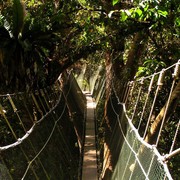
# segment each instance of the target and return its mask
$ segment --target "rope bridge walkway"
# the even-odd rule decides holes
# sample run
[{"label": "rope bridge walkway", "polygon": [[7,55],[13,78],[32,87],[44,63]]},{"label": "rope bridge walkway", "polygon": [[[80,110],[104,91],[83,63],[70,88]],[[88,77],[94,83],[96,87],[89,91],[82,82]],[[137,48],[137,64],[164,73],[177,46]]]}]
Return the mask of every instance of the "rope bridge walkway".
[{"label": "rope bridge walkway", "polygon": [[86,126],[84,148],[84,154],[82,172],[82,180],[96,180],[98,179],[97,172],[97,164],[96,153],[96,149],[95,126],[95,118],[94,116],[96,104],[93,100],[90,93],[86,93],[87,105],[87,111],[86,122]]},{"label": "rope bridge walkway", "polygon": [[[71,110],[76,107],[70,106],[68,102],[74,98],[72,92],[73,88],[76,92],[75,96],[79,96],[81,92],[74,84],[76,83],[69,73],[66,78],[60,77],[56,84],[47,88],[28,93],[24,93],[0,95],[0,179],[5,180],[32,179],[30,180],[52,179],[56,180],[60,179],[77,180],[83,178],[88,180],[87,175],[87,167],[90,173],[93,169],[93,176],[94,180],[98,177],[100,179],[109,180],[150,179],[172,179],[167,164],[168,160],[176,155],[180,152],[180,148],[177,144],[180,123],[179,106],[180,87],[179,74],[179,67],[180,61],[170,67],[152,75],[129,83],[122,97],[116,91],[115,84],[112,83],[111,87],[114,98],[111,97],[110,101],[115,121],[111,134],[109,144],[105,145],[101,143],[102,147],[95,141],[96,133],[100,127],[98,124],[93,125],[94,117],[95,103],[93,103],[91,98],[87,95],[87,99],[91,101],[87,107],[87,115],[83,107],[83,118],[79,118],[78,121],[74,120],[75,113]],[[173,118],[175,132],[172,136],[172,142],[170,148],[166,147],[167,152],[160,153],[159,149],[163,143],[161,138],[167,129]],[[100,103],[105,91],[105,78],[101,78],[95,83],[93,82],[94,95],[97,103]],[[100,149],[103,149],[103,165],[98,175],[95,167],[100,158],[95,156],[101,155]],[[88,166],[86,159],[89,146],[93,154],[88,155],[93,163]],[[170,84],[169,89],[163,90],[163,84]],[[66,92],[61,88],[64,80],[66,85]],[[111,170],[111,176],[106,176],[107,170]],[[83,134],[85,127],[85,118],[86,120],[86,135]],[[74,128],[79,123],[80,130]],[[98,150],[95,153],[95,143]],[[92,139],[87,137],[92,134]],[[84,159],[81,157],[84,151]],[[78,103],[83,105],[83,101]],[[113,161],[113,167],[110,166]],[[83,163],[83,169],[80,168]],[[85,137],[85,144],[83,137]]]},{"label": "rope bridge walkway", "polygon": [[[116,92],[115,84],[112,83],[112,93],[115,97],[111,96],[110,102],[113,113],[116,119],[115,124],[113,127],[110,139],[109,145],[98,148],[100,149],[104,148],[104,155],[103,157],[104,161],[99,179],[126,180],[139,180],[143,179],[150,180],[159,179],[157,180],[173,179],[169,171],[167,164],[171,158],[180,153],[180,149],[179,145],[178,136],[180,124],[180,112],[179,108],[180,86],[179,76],[180,72],[180,61],[170,67],[152,75],[139,79],[129,83],[123,95]],[[168,134],[171,142],[164,142],[168,138],[162,139],[163,134],[167,133],[169,127],[170,130]],[[163,90],[163,84],[169,85],[169,89]],[[172,135],[172,129],[170,129],[170,125],[173,125],[174,133]],[[111,170],[111,175],[108,175],[107,170]],[[171,145],[163,147],[166,143]],[[177,180],[179,177],[175,177]],[[163,151],[165,148],[166,152]],[[174,123],[172,124],[172,119]]]}]

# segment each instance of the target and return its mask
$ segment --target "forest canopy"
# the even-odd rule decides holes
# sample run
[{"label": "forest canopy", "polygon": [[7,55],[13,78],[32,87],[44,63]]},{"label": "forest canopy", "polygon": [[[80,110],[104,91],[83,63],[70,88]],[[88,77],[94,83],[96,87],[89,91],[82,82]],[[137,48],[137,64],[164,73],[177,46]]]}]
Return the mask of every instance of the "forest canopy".
[{"label": "forest canopy", "polygon": [[52,83],[56,80],[60,73],[82,58],[86,59],[89,55],[93,53],[97,63],[102,59],[107,57],[107,53],[111,56],[112,62],[117,65],[116,71],[130,69],[126,79],[132,79],[136,75],[146,75],[158,70],[160,68],[168,66],[173,63],[177,62],[179,55],[179,44],[180,20],[179,16],[180,10],[178,0],[160,1],[155,1],[151,0],[143,1],[136,0],[132,1],[108,0],[92,1],[84,0],[68,1],[54,0],[50,1],[38,0],[8,0],[0,2],[0,75],[1,89],[8,87],[10,91],[19,90],[28,90],[34,88],[43,87]]},{"label": "forest canopy", "polygon": [[[141,77],[152,74],[177,62],[180,58],[180,5],[179,0],[0,0],[0,94],[23,91],[28,91],[46,87],[53,84],[58,78],[61,73],[75,66],[75,64],[81,68],[83,63],[91,64],[98,67],[100,63],[103,67],[106,82],[105,89],[105,98],[102,100],[100,110],[102,114],[101,122],[103,145],[106,143],[111,152],[112,148],[109,142],[115,120],[112,114],[112,109],[110,99],[115,100],[115,95],[109,85],[114,81],[114,88],[119,96],[121,95],[128,82]],[[163,119],[157,115],[162,115],[161,111],[166,104],[166,98],[170,88],[170,80],[173,75],[169,73],[159,99],[157,101],[157,107],[154,111],[154,123],[157,118],[159,124]],[[175,87],[169,107],[168,116],[172,115],[179,106],[179,76],[175,81]],[[177,119],[174,118],[171,122],[174,125],[171,127],[167,126],[161,143],[162,151],[164,154],[164,149],[168,148],[172,139],[167,136],[174,133]],[[169,167],[174,170],[179,168],[179,160],[178,157]],[[148,138],[147,142],[153,145],[152,135],[147,134]],[[158,127],[154,131],[153,138],[156,134]],[[176,171],[174,177],[179,177]],[[178,148],[180,143],[177,143]]]}]

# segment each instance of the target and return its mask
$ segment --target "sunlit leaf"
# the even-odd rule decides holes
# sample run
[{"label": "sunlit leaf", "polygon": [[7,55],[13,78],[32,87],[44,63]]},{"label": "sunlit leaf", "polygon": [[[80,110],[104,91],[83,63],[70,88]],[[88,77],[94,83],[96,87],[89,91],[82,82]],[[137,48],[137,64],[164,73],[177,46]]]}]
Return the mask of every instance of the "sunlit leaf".
[{"label": "sunlit leaf", "polygon": [[149,7],[149,5],[146,5],[143,10],[144,10],[145,13],[148,9]]},{"label": "sunlit leaf", "polygon": [[180,27],[180,18],[178,16],[175,20],[175,23],[177,27]]},{"label": "sunlit leaf", "polygon": [[164,17],[166,17],[168,14],[168,12],[166,11],[158,10],[158,14]]},{"label": "sunlit leaf", "polygon": [[137,9],[136,12],[139,16],[139,18],[142,14],[142,10],[141,9]]},{"label": "sunlit leaf", "polygon": [[123,11],[121,12],[121,16],[120,20],[123,22],[128,18],[127,14]]},{"label": "sunlit leaf", "polygon": [[119,0],[113,0],[113,4],[112,2],[113,6],[119,2]]}]

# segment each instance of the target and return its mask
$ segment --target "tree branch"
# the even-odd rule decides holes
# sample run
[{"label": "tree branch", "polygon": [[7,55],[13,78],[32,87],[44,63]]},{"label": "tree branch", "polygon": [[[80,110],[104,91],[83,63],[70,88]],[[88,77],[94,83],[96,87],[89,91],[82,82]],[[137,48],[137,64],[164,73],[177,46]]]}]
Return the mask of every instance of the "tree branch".
[{"label": "tree branch", "polygon": [[101,45],[100,44],[96,44],[94,45],[86,46],[82,48],[77,52],[73,53],[72,55],[68,57],[63,61],[59,64],[61,65],[60,72],[61,73],[65,70],[71,66],[76,62],[82,58],[86,58],[88,55],[93,53],[97,51],[95,50],[99,50],[101,49]]}]

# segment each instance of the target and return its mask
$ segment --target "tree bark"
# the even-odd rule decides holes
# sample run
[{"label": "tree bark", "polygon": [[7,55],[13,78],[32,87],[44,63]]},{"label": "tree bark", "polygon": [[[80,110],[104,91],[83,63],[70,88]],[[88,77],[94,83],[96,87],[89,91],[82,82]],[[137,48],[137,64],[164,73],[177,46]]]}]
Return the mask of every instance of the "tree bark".
[{"label": "tree bark", "polygon": [[[157,138],[162,121],[165,114],[165,110],[167,105],[167,101],[166,103],[161,110],[155,119],[152,125],[151,126],[149,131],[147,135],[146,136],[145,141],[150,144],[156,143],[155,142]],[[166,122],[172,114],[174,111],[176,107],[180,97],[180,80],[179,80],[175,88],[172,93],[169,103],[169,107],[168,107],[166,116],[165,121]]]},{"label": "tree bark", "polygon": [[[106,165],[106,172],[104,176],[104,179],[109,179],[109,177],[113,174],[111,174],[117,162],[119,154],[121,147],[120,145],[117,145],[117,141],[112,139],[119,137],[117,138],[121,139],[121,146],[123,142],[123,138],[122,135],[120,131],[117,127],[117,117],[116,113],[119,113],[120,109],[118,104],[116,95],[117,95],[120,96],[123,90],[124,86],[125,83],[133,79],[137,70],[139,63],[140,58],[141,56],[144,43],[142,43],[142,40],[144,40],[144,34],[139,32],[135,34],[133,40],[129,53],[128,58],[126,63],[124,63],[122,54],[117,58],[119,59],[114,59],[114,56],[118,55],[116,54],[118,53],[122,53],[123,52],[108,51],[106,53],[106,95],[105,110],[104,115],[106,120],[105,131],[105,146],[109,155],[108,154],[109,160],[107,161],[106,159],[107,164]],[[121,122],[124,129],[123,130],[125,134],[126,132],[126,122]],[[114,87],[116,91],[116,94],[114,92],[111,87]],[[121,41],[117,43],[126,43],[123,41]],[[116,114],[114,111],[115,108]],[[112,86],[112,82],[113,80],[113,84]],[[114,77],[113,75],[114,72]],[[113,108],[112,106],[113,103]]]}]

